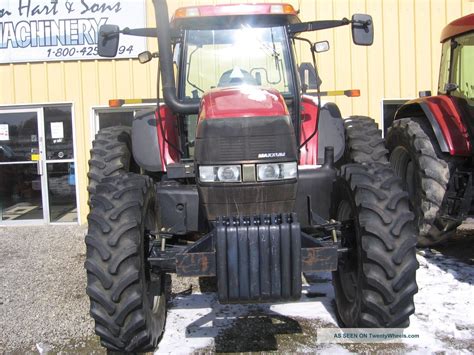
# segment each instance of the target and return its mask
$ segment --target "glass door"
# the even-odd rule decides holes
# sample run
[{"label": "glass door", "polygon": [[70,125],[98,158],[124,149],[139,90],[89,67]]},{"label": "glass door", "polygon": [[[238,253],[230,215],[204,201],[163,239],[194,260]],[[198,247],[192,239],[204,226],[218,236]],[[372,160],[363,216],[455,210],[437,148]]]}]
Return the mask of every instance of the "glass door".
[{"label": "glass door", "polygon": [[72,105],[54,105],[41,108],[6,110],[0,110],[0,225],[56,223],[77,223],[77,198],[74,153],[72,110]]},{"label": "glass door", "polygon": [[46,220],[47,213],[44,208],[44,203],[46,195],[45,184],[45,179],[42,178],[44,169],[42,159],[44,143],[40,134],[42,130],[42,109],[26,109],[23,110],[0,111],[0,224],[25,224],[29,222],[40,223]]},{"label": "glass door", "polygon": [[72,109],[71,105],[63,105],[59,106],[44,107],[44,127],[45,155],[44,155],[47,184],[47,203],[49,222],[54,223],[77,223],[76,182],[74,155]]}]

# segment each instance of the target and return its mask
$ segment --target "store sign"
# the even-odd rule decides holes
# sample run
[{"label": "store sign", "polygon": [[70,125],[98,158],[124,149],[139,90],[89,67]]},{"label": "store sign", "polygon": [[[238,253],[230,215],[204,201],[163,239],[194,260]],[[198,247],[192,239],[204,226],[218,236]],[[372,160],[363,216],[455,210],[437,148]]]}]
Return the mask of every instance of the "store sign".
[{"label": "store sign", "polygon": [[[100,0],[0,0],[0,63],[102,59],[97,54],[97,39],[100,26],[104,24],[115,24],[122,28],[141,28],[146,27],[146,15],[145,0],[128,0],[122,1]],[[117,58],[136,58],[138,54],[146,49],[146,39],[142,37],[128,36],[121,36]]]}]

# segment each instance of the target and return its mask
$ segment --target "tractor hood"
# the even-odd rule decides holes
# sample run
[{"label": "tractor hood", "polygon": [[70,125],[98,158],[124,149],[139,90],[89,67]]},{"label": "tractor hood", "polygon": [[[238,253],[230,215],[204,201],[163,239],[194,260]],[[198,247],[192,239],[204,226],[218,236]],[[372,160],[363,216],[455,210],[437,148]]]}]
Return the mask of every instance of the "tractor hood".
[{"label": "tractor hood", "polygon": [[242,86],[213,89],[204,95],[201,101],[199,120],[210,119],[235,118],[254,117],[288,116],[288,110],[284,99],[278,91],[274,89],[243,85]]}]

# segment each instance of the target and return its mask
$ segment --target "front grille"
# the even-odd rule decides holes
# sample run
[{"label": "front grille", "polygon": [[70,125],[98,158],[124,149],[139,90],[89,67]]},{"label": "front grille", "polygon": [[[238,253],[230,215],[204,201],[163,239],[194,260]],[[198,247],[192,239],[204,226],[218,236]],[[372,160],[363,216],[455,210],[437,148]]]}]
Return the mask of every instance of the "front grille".
[{"label": "front grille", "polygon": [[281,152],[278,142],[282,141],[279,137],[273,136],[250,136],[248,137],[220,137],[209,142],[211,146],[212,144],[209,160],[217,162],[252,160],[258,159],[258,155],[261,153],[274,153]]},{"label": "front grille", "polygon": [[247,161],[255,161],[259,158],[259,154],[278,153],[285,153],[278,159],[272,159],[278,161],[287,160],[297,160],[297,155],[296,142],[294,129],[288,116],[270,116],[268,117],[249,117],[203,120],[199,121],[196,133],[195,150],[195,159],[197,164],[212,164],[241,163]]}]

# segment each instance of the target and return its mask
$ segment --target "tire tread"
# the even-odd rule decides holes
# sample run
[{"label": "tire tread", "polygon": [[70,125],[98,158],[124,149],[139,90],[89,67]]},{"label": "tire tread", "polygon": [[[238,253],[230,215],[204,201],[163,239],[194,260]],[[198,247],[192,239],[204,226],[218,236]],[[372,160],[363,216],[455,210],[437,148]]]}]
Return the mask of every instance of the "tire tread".
[{"label": "tire tread", "polygon": [[[417,291],[416,276],[418,265],[416,258],[416,237],[413,213],[409,209],[409,200],[399,179],[394,177],[394,173],[387,164],[368,163],[363,165],[357,164],[348,164],[341,169],[338,179],[337,191],[350,191],[357,210],[357,215],[360,243],[360,262],[361,266],[359,284],[360,309],[356,317],[345,322],[347,327],[388,327],[409,324],[409,316],[414,312],[413,296]],[[349,307],[343,303],[338,281],[335,281],[336,295],[336,302],[339,307]],[[358,189],[359,185],[370,185],[377,190],[381,190],[381,194],[375,194],[366,188]],[[405,301],[406,307],[402,309],[396,306]],[[333,279],[338,280],[337,270]],[[381,200],[382,193],[385,198]],[[341,320],[343,315],[340,310]]]}]

